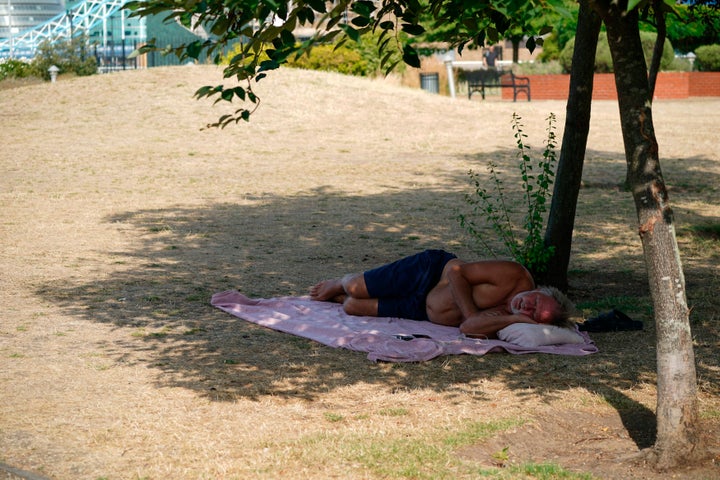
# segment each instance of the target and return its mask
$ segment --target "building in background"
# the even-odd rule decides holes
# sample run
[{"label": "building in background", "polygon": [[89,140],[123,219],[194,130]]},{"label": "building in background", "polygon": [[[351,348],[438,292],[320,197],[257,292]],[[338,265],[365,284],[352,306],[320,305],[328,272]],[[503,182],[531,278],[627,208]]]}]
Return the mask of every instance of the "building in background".
[{"label": "building in background", "polygon": [[161,16],[142,18],[130,17],[129,12],[122,8],[126,0],[67,0],[17,0],[0,0],[0,58],[32,58],[39,45],[45,42],[65,41],[83,35],[87,38],[89,50],[97,57],[101,70],[111,70],[115,69],[178,64],[179,60],[172,55],[165,56],[157,52],[129,60],[130,53],[154,37],[159,47],[175,46],[202,38],[176,23],[164,23]]},{"label": "building in background", "polygon": [[0,0],[0,38],[8,38],[11,34],[16,35],[22,31],[30,29],[49,20],[65,11],[65,7],[64,0]]}]

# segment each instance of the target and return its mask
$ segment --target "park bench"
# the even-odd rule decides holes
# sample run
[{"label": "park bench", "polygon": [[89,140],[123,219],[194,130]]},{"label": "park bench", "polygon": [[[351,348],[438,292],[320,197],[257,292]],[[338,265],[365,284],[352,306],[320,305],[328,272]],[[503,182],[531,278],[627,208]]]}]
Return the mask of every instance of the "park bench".
[{"label": "park bench", "polygon": [[531,101],[530,88],[530,79],[527,77],[517,76],[510,70],[505,70],[493,68],[464,71],[464,76],[468,85],[468,98],[471,99],[473,92],[480,92],[484,101],[485,98],[485,90],[489,88],[513,88],[513,101],[516,101],[519,93],[524,93],[528,101]]}]

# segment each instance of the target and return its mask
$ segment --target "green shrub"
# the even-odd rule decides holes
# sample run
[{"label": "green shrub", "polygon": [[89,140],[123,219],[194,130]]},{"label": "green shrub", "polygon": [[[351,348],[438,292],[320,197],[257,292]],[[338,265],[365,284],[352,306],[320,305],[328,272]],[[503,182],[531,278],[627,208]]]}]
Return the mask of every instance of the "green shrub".
[{"label": "green shrub", "polygon": [[[614,70],[606,32],[601,32],[599,36],[595,62],[595,73],[612,73]],[[641,31],[640,36],[641,41],[647,66],[649,67],[652,57],[654,45],[657,37],[657,33]],[[571,72],[572,58],[575,40],[571,39],[560,53],[558,60],[566,72]],[[660,65],[660,70],[665,70],[669,69],[674,59],[674,51],[672,45],[666,38]]]},{"label": "green shrub", "polygon": [[538,57],[539,62],[547,62],[557,60],[560,54],[561,50],[559,44],[557,31],[553,31],[548,37],[544,39],[541,52]]},{"label": "green shrub", "polygon": [[[316,70],[333,71],[345,74],[361,76],[374,76],[382,72],[382,59],[377,46],[380,33],[361,37],[359,42],[348,41],[338,48],[335,44],[329,45],[320,45],[312,48],[308,55],[304,55],[296,60],[292,56],[288,62],[288,66]],[[397,49],[393,50],[394,46],[392,42],[388,42],[387,49],[383,54],[389,56],[384,65],[386,67],[397,62],[396,71],[403,71],[405,66],[402,61],[402,55]]]},{"label": "green shrub", "polygon": [[[307,53],[297,58],[293,55],[289,56],[285,65],[293,68],[301,68],[311,70],[329,71],[358,76],[374,76],[382,72],[382,59],[378,51],[378,46],[379,33],[361,37],[359,42],[348,41],[340,46],[336,44],[328,44],[316,45]],[[402,72],[406,66],[402,61],[402,53],[396,49],[390,53],[384,64],[385,67],[397,63],[395,70]],[[238,43],[233,49],[221,58],[222,64],[228,64],[231,59],[242,52],[243,45]],[[383,55],[387,55],[394,46],[392,42],[388,42],[387,48]],[[260,61],[270,58],[262,51]]]},{"label": "green shrub", "polygon": [[60,73],[73,73],[79,76],[85,76],[97,73],[97,63],[96,59],[88,49],[87,40],[85,36],[78,36],[69,41],[60,41],[52,42],[46,41],[40,44],[37,50],[36,55],[32,62],[32,67],[34,74],[47,80],[50,78],[48,70],[52,65],[58,66]]},{"label": "green shrub", "polygon": [[703,71],[720,71],[720,45],[714,44],[716,45],[709,45],[698,47],[695,52],[696,60],[695,60],[698,70]]},{"label": "green shrub", "polygon": [[294,68],[302,68],[311,70],[332,71],[352,75],[368,75],[368,63],[361,57],[360,53],[344,45],[336,49],[334,45],[320,45],[313,48],[308,54],[296,59],[292,57],[288,59],[287,66]]},{"label": "green shrub", "polygon": [[[654,47],[658,35],[654,32],[640,31],[640,37],[643,47],[647,66],[649,69]],[[660,70],[668,70],[675,58],[674,49],[669,39],[666,37],[660,63]]]},{"label": "green shrub", "polygon": [[675,57],[672,62],[667,68],[668,71],[685,72],[692,71],[693,66],[689,59],[681,57]]},{"label": "green shrub", "polygon": [[[369,35],[362,36],[359,42],[347,42],[349,48],[358,52],[367,64],[367,69],[365,75],[372,76],[380,74],[384,74],[384,70],[389,66],[395,64],[394,71],[400,73],[406,70],[406,65],[402,60],[402,53],[393,41],[388,42],[382,55],[378,51],[378,43],[381,34],[378,31]],[[382,57],[388,54],[388,58],[382,66]],[[404,36],[401,34],[401,41]]]},{"label": "green shrub", "polygon": [[553,61],[541,62],[526,62],[514,64],[512,68],[513,72],[517,75],[531,75],[554,74],[558,74],[563,73],[563,68],[557,60],[551,60]]},{"label": "green shrub", "polygon": [[33,71],[31,65],[27,62],[15,59],[7,59],[0,61],[0,81],[10,78],[25,78],[33,75]]},{"label": "green shrub", "polygon": [[[518,205],[506,198],[506,188],[492,160],[488,164],[489,179],[473,171],[468,172],[473,191],[465,195],[465,200],[470,209],[469,213],[462,213],[457,216],[461,226],[478,244],[489,252],[493,257],[497,253],[485,239],[482,226],[489,225],[501,240],[507,254],[527,268],[531,273],[536,274],[546,271],[548,263],[554,252],[554,247],[545,245],[542,233],[548,200],[551,196],[557,158],[555,149],[557,144],[555,115],[551,113],[547,118],[548,126],[545,147],[541,158],[531,158],[530,148],[526,143],[520,116],[514,112],[512,124],[517,147],[518,167],[523,200],[520,204],[525,210],[521,226],[516,222],[516,211],[512,209]],[[520,231],[524,231],[524,238],[519,238]]]}]

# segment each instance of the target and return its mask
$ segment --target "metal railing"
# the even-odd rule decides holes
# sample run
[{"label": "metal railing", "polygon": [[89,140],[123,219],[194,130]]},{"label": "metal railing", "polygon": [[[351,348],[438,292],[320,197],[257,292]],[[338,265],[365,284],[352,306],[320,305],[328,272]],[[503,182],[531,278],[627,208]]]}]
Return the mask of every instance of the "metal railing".
[{"label": "metal railing", "polygon": [[39,45],[44,41],[53,41],[64,38],[69,39],[77,32],[83,30],[87,32],[100,25],[105,26],[108,19],[124,6],[127,0],[86,0],[51,19],[32,28],[6,38],[0,39],[0,58],[12,57],[17,58],[32,58]]}]

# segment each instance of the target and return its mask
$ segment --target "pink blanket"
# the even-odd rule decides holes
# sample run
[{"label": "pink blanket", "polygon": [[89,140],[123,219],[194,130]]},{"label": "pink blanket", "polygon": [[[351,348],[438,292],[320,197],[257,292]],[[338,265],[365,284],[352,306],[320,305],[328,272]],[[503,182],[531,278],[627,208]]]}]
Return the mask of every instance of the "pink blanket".
[{"label": "pink blanket", "polygon": [[[311,339],[328,346],[366,352],[370,361],[409,362],[425,361],[441,355],[460,354],[482,355],[490,352],[505,351],[513,354],[540,353],[571,355],[588,355],[598,351],[586,333],[582,332],[585,343],[532,347],[525,347],[498,340],[475,339],[466,337],[455,327],[447,327],[426,322],[395,318],[359,317],[345,314],[339,304],[314,301],[306,297],[284,297],[265,299],[251,299],[234,290],[214,294],[211,300],[212,305],[241,319],[279,331]],[[415,335],[420,337],[406,337]]]}]

